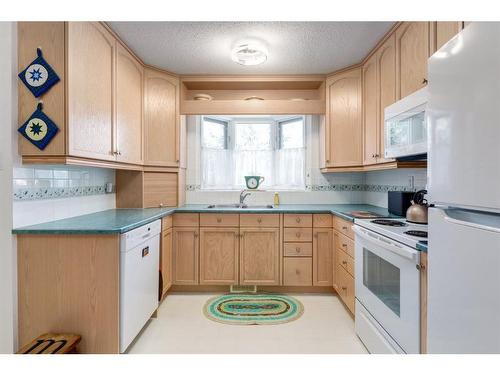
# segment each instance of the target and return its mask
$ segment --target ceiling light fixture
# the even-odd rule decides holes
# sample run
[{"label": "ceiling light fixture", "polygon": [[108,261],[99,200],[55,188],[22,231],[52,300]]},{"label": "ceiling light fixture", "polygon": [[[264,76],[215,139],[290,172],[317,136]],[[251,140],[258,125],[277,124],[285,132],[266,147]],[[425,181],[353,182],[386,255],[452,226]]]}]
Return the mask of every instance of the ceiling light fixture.
[{"label": "ceiling light fixture", "polygon": [[267,52],[266,48],[256,43],[245,43],[237,46],[232,50],[231,55],[232,60],[237,63],[243,65],[247,66],[258,65],[264,63],[267,59]]}]

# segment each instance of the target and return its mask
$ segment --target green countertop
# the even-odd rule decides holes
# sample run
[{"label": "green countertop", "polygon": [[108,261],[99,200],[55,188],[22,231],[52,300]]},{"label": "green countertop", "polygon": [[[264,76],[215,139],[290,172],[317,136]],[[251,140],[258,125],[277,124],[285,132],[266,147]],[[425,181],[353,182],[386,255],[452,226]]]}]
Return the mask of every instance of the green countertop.
[{"label": "green countertop", "polygon": [[280,205],[273,208],[219,208],[208,208],[207,204],[199,205],[187,205],[176,208],[121,209],[114,209],[40,224],[13,229],[11,233],[18,234],[121,234],[176,212],[191,213],[330,213],[347,220],[354,221],[354,217],[348,213],[352,211],[370,211],[384,217],[395,217],[384,208],[363,204],[314,204]]}]

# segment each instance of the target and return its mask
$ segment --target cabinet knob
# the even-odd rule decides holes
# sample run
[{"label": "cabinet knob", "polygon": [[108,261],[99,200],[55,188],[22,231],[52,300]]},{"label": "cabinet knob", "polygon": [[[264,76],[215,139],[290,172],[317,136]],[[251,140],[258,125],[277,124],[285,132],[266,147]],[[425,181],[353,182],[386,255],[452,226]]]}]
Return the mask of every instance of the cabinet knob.
[{"label": "cabinet knob", "polygon": [[347,287],[343,287],[345,286],[341,287],[341,289],[345,291],[346,289],[347,291]]},{"label": "cabinet knob", "polygon": [[326,163],[330,163],[330,160],[328,159],[327,158]]},{"label": "cabinet knob", "polygon": [[342,261],[343,266],[344,265],[347,265],[347,261],[343,260],[345,261]]},{"label": "cabinet knob", "polygon": [[195,239],[196,238],[198,237],[198,233],[196,231],[194,234]]},{"label": "cabinet knob", "polygon": [[342,247],[346,248],[347,246],[348,245],[344,243],[343,242]]},{"label": "cabinet knob", "polygon": [[159,206],[160,208],[164,207],[163,203],[160,203]]},{"label": "cabinet knob", "polygon": [[296,249],[295,249],[297,253],[300,253],[300,247],[296,247]]},{"label": "cabinet knob", "polygon": [[262,223],[262,219],[260,218],[258,218],[257,221],[258,223]]},{"label": "cabinet knob", "polygon": [[301,233],[299,232],[297,232],[296,235],[297,238],[300,238],[301,237]]},{"label": "cabinet knob", "polygon": [[298,216],[296,219],[297,224],[298,222],[299,224],[301,220]]},{"label": "cabinet knob", "polygon": [[428,82],[429,81],[425,78],[423,78],[422,84],[427,84]]},{"label": "cabinet knob", "polygon": [[425,270],[425,265],[421,264],[416,264],[416,268],[417,270],[421,270],[421,271]]},{"label": "cabinet knob", "polygon": [[347,230],[348,229],[347,226],[342,226],[342,227],[343,230]]},{"label": "cabinet knob", "polygon": [[221,223],[222,221],[222,219],[221,218],[217,218],[217,223]]}]

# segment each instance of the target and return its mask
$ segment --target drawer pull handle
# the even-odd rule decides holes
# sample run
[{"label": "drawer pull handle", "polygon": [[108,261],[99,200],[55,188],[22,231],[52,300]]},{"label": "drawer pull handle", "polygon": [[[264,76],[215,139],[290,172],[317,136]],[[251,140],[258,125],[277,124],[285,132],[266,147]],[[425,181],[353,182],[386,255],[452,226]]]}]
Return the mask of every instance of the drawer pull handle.
[{"label": "drawer pull handle", "polygon": [[300,248],[298,247],[296,247],[296,252],[299,253],[300,253]]},{"label": "drawer pull handle", "polygon": [[341,287],[341,289],[345,291],[346,289],[347,291],[347,287],[343,287],[345,286]]},{"label": "drawer pull handle", "polygon": [[344,265],[347,265],[347,261],[343,260],[345,261],[342,261],[343,266]]},{"label": "drawer pull handle", "polygon": [[262,219],[260,218],[258,218],[257,221],[258,223],[262,223]]},{"label": "drawer pull handle", "polygon": [[343,230],[347,230],[348,229],[347,226],[342,226],[342,227]]},{"label": "drawer pull handle", "polygon": [[298,222],[299,224],[301,220],[298,216],[296,219],[297,224]]},{"label": "drawer pull handle", "polygon": [[347,246],[348,245],[344,243],[343,242],[342,247],[346,248]]},{"label": "drawer pull handle", "polygon": [[221,223],[222,221],[222,219],[221,218],[217,218],[217,223]]}]

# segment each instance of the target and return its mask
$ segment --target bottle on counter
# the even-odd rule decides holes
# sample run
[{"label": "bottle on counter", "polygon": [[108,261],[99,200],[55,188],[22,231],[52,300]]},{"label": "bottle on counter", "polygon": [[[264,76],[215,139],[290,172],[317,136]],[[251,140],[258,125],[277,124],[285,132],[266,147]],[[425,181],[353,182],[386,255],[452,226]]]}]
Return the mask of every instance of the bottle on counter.
[{"label": "bottle on counter", "polygon": [[279,203],[279,194],[276,192],[275,191],[274,198],[274,206],[275,206],[279,205],[280,201]]}]

